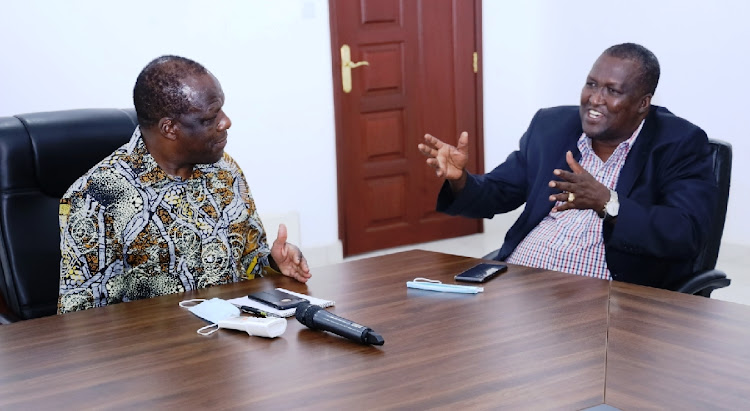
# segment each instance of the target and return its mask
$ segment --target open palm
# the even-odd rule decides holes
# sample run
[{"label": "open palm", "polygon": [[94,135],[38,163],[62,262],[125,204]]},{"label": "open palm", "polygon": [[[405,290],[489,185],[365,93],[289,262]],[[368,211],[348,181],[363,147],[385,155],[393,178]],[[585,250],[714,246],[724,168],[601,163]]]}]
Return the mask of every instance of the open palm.
[{"label": "open palm", "polygon": [[457,180],[461,178],[463,174],[469,158],[468,147],[468,133],[464,132],[459,137],[457,146],[453,146],[444,142],[433,136],[428,134],[424,135],[424,143],[418,146],[420,152],[427,157],[426,163],[434,168],[437,176],[445,178],[449,180]]}]

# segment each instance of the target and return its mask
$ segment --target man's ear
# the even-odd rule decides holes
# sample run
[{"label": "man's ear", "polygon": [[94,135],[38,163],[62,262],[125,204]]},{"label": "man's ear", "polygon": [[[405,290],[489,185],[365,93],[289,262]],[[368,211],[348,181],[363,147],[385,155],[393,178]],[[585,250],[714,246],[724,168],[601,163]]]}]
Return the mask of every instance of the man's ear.
[{"label": "man's ear", "polygon": [[639,104],[638,111],[639,114],[644,114],[649,112],[651,100],[653,95],[649,93],[642,97],[642,98]]},{"label": "man's ear", "polygon": [[158,124],[158,128],[161,135],[166,138],[173,141],[177,139],[177,135],[179,126],[175,120],[171,118],[166,117],[160,119]]}]

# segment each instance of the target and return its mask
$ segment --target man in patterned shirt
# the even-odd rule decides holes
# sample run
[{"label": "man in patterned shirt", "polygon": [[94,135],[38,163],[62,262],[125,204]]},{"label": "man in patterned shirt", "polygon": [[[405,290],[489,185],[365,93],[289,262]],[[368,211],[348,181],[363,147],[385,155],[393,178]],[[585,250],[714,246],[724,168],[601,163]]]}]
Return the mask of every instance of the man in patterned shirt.
[{"label": "man in patterned shirt", "polygon": [[705,242],[717,191],[713,177],[709,143],[703,130],[663,108],[650,105],[660,74],[659,62],[652,53],[640,45],[626,43],[610,47],[594,63],[581,93],[580,106],[557,107],[539,110],[521,140],[519,149],[511,154],[504,163],[485,175],[473,175],[464,170],[468,160],[468,136],[463,132],[455,148],[428,134],[419,148],[438,176],[447,179],[438,197],[438,210],[455,215],[490,218],[496,214],[514,210],[525,203],[524,211],[508,232],[496,259],[518,264],[675,290],[692,272],[693,261]]},{"label": "man in patterned shirt", "polygon": [[280,224],[277,241],[269,248],[265,232],[243,173],[235,161],[224,151],[231,122],[223,110],[224,95],[218,80],[199,63],[178,56],[163,56],[152,61],[139,74],[132,94],[139,124],[129,142],[104,159],[73,184],[64,195],[60,204],[61,249],[62,255],[58,312],[62,313],[238,281],[274,270],[303,282],[310,278],[309,268],[299,249],[286,241],[286,227]]}]

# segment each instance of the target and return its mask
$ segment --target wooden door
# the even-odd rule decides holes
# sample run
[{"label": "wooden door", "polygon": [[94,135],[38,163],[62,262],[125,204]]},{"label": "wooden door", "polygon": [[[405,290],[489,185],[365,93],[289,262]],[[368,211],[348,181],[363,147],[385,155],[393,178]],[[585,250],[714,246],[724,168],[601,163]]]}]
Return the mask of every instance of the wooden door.
[{"label": "wooden door", "polygon": [[[339,227],[345,256],[373,250],[482,232],[482,220],[451,217],[435,212],[436,197],[442,183],[425,163],[425,158],[417,151],[417,145],[427,132],[455,144],[460,131],[469,132],[471,156],[468,170],[483,173],[483,154],[481,90],[481,73],[477,73],[476,53],[480,53],[481,17],[481,0],[330,0],[330,6],[337,144]],[[368,62],[351,70],[351,92],[345,92],[342,80],[342,49],[345,44],[349,47],[352,63]]]}]

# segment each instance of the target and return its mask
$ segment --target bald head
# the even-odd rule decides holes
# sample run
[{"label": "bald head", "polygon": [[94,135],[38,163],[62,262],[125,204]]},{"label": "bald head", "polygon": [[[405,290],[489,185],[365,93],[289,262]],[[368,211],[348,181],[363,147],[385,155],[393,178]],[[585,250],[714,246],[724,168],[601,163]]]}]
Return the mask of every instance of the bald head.
[{"label": "bald head", "polygon": [[133,92],[134,105],[141,128],[150,128],[158,124],[159,120],[166,117],[173,118],[188,112],[191,106],[190,87],[186,86],[185,79],[208,74],[208,70],[200,64],[192,60],[182,57],[170,55],[166,55],[157,58],[152,61],[142,70],[137,79]]}]

